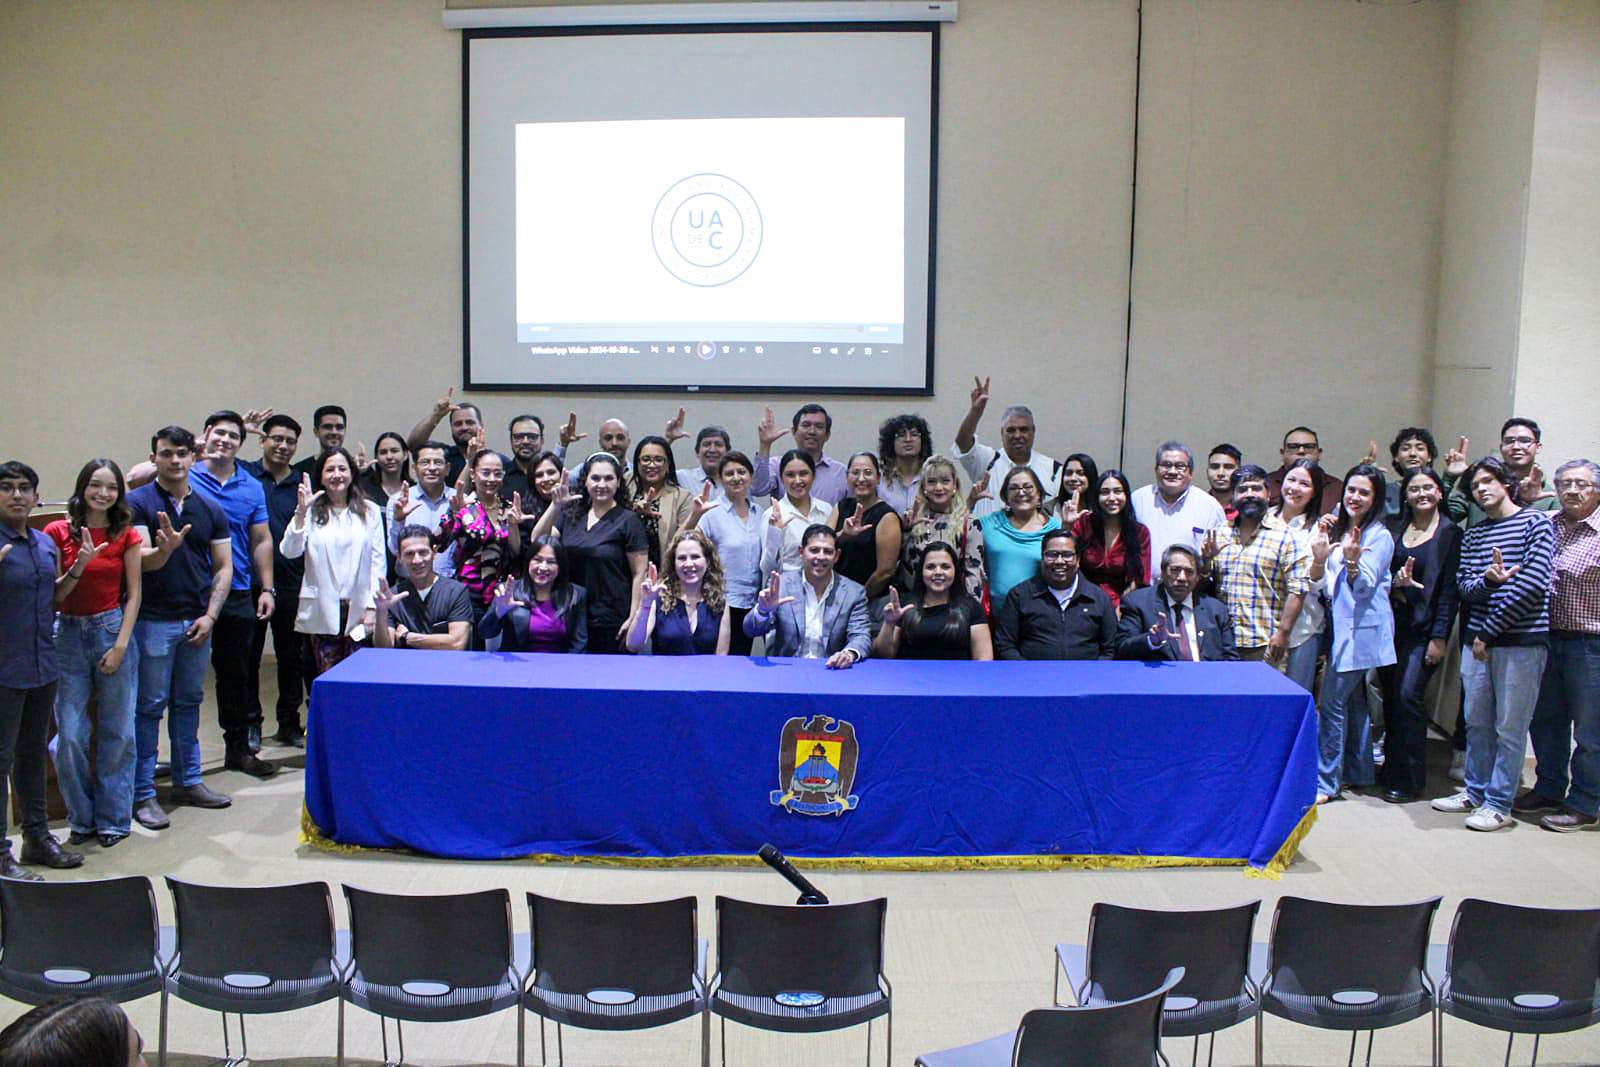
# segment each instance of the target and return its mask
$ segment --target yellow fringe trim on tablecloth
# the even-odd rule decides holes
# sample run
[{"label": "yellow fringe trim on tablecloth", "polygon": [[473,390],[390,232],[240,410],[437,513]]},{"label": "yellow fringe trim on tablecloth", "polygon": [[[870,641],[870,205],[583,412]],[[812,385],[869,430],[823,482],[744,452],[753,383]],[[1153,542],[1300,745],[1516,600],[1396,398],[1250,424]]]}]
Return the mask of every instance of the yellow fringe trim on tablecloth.
[{"label": "yellow fringe trim on tablecloth", "polygon": [[[828,870],[909,871],[994,870],[1091,870],[1226,866],[1243,866],[1246,876],[1279,880],[1317,817],[1313,807],[1308,812],[1265,868],[1252,868],[1242,859],[1168,856],[1072,855],[1015,855],[931,857],[788,857],[799,868]],[[673,857],[623,857],[544,854],[530,854],[519,859],[547,865],[575,865],[620,868],[715,868],[763,866],[762,860],[753,855],[697,855]],[[408,852],[412,850],[340,844],[327,838],[302,808],[301,842],[321,850],[345,854],[364,852]]]}]

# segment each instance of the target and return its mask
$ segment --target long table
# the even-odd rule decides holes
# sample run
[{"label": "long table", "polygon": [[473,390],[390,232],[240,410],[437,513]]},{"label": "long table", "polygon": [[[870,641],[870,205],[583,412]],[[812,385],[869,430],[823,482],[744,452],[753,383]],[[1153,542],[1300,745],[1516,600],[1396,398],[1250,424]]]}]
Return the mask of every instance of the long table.
[{"label": "long table", "polygon": [[[360,651],[315,680],[308,720],[306,802],[310,838],[345,845],[406,848],[453,858],[604,857],[658,862],[693,857],[747,857],[768,841],[794,857],[876,860],[887,866],[981,865],[1021,857],[1105,857],[1107,865],[1224,862],[1280,867],[1311,820],[1316,768],[1316,726],[1311,696],[1268,667],[1252,663],[953,663],[870,660],[850,670],[828,671],[817,661],[778,658],[577,656],[367,650]],[[851,809],[828,815],[802,815],[778,805],[780,740],[787,719],[820,715],[850,721],[860,748]]]}]

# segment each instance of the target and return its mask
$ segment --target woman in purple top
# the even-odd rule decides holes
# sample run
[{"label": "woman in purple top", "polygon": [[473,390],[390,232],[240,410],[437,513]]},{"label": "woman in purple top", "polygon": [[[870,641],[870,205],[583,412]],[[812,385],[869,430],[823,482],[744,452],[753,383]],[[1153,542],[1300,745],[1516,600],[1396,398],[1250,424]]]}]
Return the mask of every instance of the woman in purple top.
[{"label": "woman in purple top", "polygon": [[638,653],[648,640],[653,655],[728,655],[730,644],[729,610],[725,601],[722,568],[714,545],[706,535],[695,529],[682,530],[667,548],[671,570],[658,582],[652,564],[640,589],[640,604],[627,633],[625,646],[629,652]]},{"label": "woman in purple top", "polygon": [[587,612],[584,589],[569,582],[565,549],[557,538],[546,536],[533,541],[525,577],[501,583],[479,625],[479,635],[488,651],[582,653],[587,649]]}]

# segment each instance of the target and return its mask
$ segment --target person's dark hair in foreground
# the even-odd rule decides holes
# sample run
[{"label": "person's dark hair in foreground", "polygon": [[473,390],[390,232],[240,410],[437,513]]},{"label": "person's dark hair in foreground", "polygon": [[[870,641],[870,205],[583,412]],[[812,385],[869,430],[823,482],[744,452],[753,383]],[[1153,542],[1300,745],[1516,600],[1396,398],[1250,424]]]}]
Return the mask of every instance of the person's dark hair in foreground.
[{"label": "person's dark hair in foreground", "polygon": [[48,1001],[31,1010],[0,1032],[0,1063],[8,1067],[145,1067],[142,1040],[124,1012],[116,1003],[102,997],[64,997]]}]

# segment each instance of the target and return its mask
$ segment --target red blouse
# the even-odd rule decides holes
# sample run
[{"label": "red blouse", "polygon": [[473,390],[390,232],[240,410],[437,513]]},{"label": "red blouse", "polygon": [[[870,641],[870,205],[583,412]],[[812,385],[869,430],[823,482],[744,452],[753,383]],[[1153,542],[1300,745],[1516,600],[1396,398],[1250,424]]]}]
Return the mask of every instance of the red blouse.
[{"label": "red blouse", "polygon": [[[1120,608],[1120,598],[1127,586],[1126,568],[1128,541],[1127,536],[1120,536],[1110,547],[1092,539],[1092,528],[1090,518],[1086,516],[1074,524],[1072,531],[1077,540],[1080,572],[1101,587],[1115,605]],[[1150,544],[1148,530],[1141,524],[1136,527],[1138,561],[1137,572],[1137,586],[1150,585]]]}]

